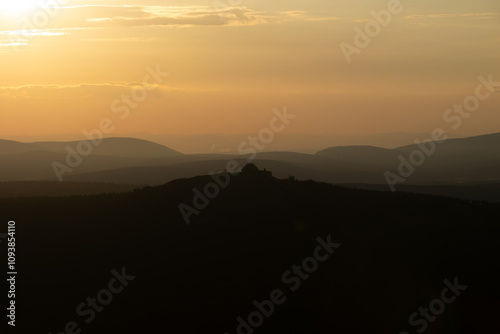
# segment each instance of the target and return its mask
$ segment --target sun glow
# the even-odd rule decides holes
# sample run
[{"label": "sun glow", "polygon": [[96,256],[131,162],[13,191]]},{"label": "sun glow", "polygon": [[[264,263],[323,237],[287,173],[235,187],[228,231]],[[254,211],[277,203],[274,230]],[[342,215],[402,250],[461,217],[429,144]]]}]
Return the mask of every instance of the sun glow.
[{"label": "sun glow", "polygon": [[15,0],[11,1],[0,1],[0,13],[5,14],[10,16],[14,16],[18,17],[27,14],[31,10],[35,8],[39,8],[39,0]]}]

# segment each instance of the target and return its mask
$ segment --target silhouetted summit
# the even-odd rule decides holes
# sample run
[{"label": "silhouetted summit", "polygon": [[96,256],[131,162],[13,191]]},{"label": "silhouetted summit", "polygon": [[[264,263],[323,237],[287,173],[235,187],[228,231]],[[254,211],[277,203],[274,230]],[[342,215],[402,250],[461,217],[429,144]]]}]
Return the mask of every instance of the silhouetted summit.
[{"label": "silhouetted summit", "polygon": [[[256,309],[253,302],[269,299],[271,292],[280,289],[286,295],[286,302],[275,306],[274,312],[258,329],[258,334],[295,333],[327,334],[397,333],[408,326],[408,317],[420,307],[439,297],[445,278],[470,287],[432,325],[438,328],[451,318],[462,331],[453,333],[483,333],[497,325],[496,316],[483,314],[485,309],[498,310],[499,234],[499,205],[412,194],[354,190],[319,182],[278,179],[250,164],[215,196],[207,197],[208,201],[193,201],[193,196],[200,198],[205,186],[214,182],[214,174],[172,181],[162,186],[147,188],[126,194],[98,195],[63,198],[0,199],[0,207],[9,209],[9,215],[20,221],[17,233],[23,237],[22,255],[24,276],[38,279],[24,282],[19,294],[19,310],[25,314],[34,307],[37,311],[22,326],[22,333],[59,331],[85,297],[100,290],[111,269],[125,267],[128,274],[137,277],[87,331],[93,333],[146,333],[162,328],[167,332],[192,334],[205,333],[237,333],[238,317],[245,318]],[[316,250],[318,237],[342,245],[313,272],[283,276],[295,265],[301,265]],[[187,226],[179,210],[179,203],[187,203],[199,211]]]},{"label": "silhouetted summit", "polygon": [[271,177],[272,173],[271,172],[266,170],[267,169],[261,170],[256,166],[256,165],[252,163],[249,163],[244,166],[240,175],[249,177],[256,176]]},{"label": "silhouetted summit", "polygon": [[258,167],[254,164],[253,163],[249,163],[243,167],[242,172],[244,174],[254,174],[259,172],[259,171]]},{"label": "silhouetted summit", "polygon": [[[455,185],[489,183],[500,183],[500,134],[487,135],[458,139],[450,139],[443,143],[430,143],[406,146],[393,149],[387,149],[368,146],[355,146],[335,147],[322,150],[315,154],[302,154],[290,152],[260,152],[253,162],[261,168],[266,168],[273,171],[273,175],[283,178],[293,175],[298,179],[340,183],[348,183],[387,184],[386,172],[399,173],[400,169],[410,163],[414,154],[424,154],[425,159],[421,165],[415,167],[418,171],[407,177],[404,184],[400,182],[395,187],[413,184],[451,184]],[[250,155],[194,154],[182,154],[164,146],[146,141],[128,138],[107,138],[92,150],[92,154],[81,158],[85,161],[70,173],[64,174],[64,181],[119,183],[143,185],[160,185],[172,180],[203,174],[209,171],[223,170],[231,160],[242,160],[239,166],[243,167]],[[2,161],[0,168],[0,181],[47,180],[58,180],[51,163],[55,161],[65,164],[68,157],[67,147],[77,150],[78,142],[42,142],[29,144],[0,140],[0,154]],[[481,196],[482,192],[476,198],[489,198],[489,196]]]}]

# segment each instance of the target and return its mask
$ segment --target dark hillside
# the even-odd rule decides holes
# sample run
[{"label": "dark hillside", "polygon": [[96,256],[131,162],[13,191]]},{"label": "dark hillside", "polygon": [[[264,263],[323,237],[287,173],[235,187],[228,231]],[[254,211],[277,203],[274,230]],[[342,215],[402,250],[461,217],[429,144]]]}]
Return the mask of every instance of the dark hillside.
[{"label": "dark hillside", "polygon": [[[67,321],[76,321],[84,333],[138,333],[155,332],[196,333],[237,333],[237,317],[247,318],[256,309],[252,302],[267,300],[274,289],[281,289],[287,298],[254,333],[353,333],[398,333],[404,330],[416,332],[408,323],[408,316],[440,296],[445,279],[469,286],[465,292],[428,326],[426,333],[495,333],[499,326],[495,316],[500,309],[499,266],[500,205],[466,201],[423,195],[356,190],[310,181],[280,180],[262,172],[247,170],[240,175],[231,177],[229,185],[186,225],[178,209],[180,203],[192,204],[193,188],[201,189],[214,179],[209,176],[175,180],[163,186],[146,188],[132,193],[58,198],[0,199],[5,219],[17,220],[20,270],[19,278],[18,314],[30,314],[30,321],[23,321],[19,332],[62,332]],[[108,286],[112,269],[120,270],[137,277],[88,324],[76,312],[76,306]],[[331,234],[331,242],[342,244],[294,291],[282,279],[283,273],[313,254],[320,238],[326,241]]]}]

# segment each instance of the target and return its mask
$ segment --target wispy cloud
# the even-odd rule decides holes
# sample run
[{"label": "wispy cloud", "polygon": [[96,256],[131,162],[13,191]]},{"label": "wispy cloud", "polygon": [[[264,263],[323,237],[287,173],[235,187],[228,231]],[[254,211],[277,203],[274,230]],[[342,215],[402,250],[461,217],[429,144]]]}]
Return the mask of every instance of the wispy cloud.
[{"label": "wispy cloud", "polygon": [[224,26],[251,25],[267,23],[265,16],[262,13],[251,10],[245,7],[231,7],[221,10],[217,10],[211,7],[197,6],[174,7],[154,6],[147,6],[143,7],[112,7],[114,15],[101,15],[97,17],[87,18],[86,21],[90,23],[105,26],[115,25],[122,26],[180,26],[184,27],[188,26]]},{"label": "wispy cloud", "polygon": [[68,34],[68,32],[61,29],[62,30],[56,30],[41,29],[37,30],[20,30],[4,31],[0,31],[0,36],[12,36],[15,38],[20,37],[18,36],[23,36],[27,38],[31,36],[58,36]]},{"label": "wispy cloud", "polygon": [[286,12],[281,12],[281,14],[290,17],[299,17],[303,16],[308,13],[304,11],[284,11]]},{"label": "wispy cloud", "polygon": [[[266,24],[271,17],[245,7],[229,7],[222,9],[218,9],[208,6],[136,6],[122,5],[118,6],[102,5],[87,5],[83,6],[73,6],[60,8],[59,14],[45,26],[35,30],[28,30],[25,26],[20,24],[14,28],[6,22],[0,22],[0,48],[30,45],[31,38],[38,36],[58,36],[70,34],[70,30],[77,30],[120,27],[184,27],[190,27],[205,26],[209,27],[240,26],[248,26],[262,24]],[[136,38],[128,41],[133,42],[146,42],[152,40]],[[93,41],[101,41],[110,40],[105,38],[101,40],[94,38]],[[30,15],[25,18],[30,22]],[[112,38],[118,42],[120,39]],[[86,40],[91,41],[92,37]]]},{"label": "wispy cloud", "polygon": [[440,14],[418,15],[412,15],[404,17],[407,19],[445,19],[457,19],[455,18],[470,19],[485,20],[496,19],[500,17],[500,14],[496,13],[449,13],[447,14]]},{"label": "wispy cloud", "polygon": [[66,27],[83,27],[134,26],[179,26],[183,27],[190,26],[229,26],[262,24],[267,23],[266,17],[263,13],[252,10],[246,7],[229,7],[222,9],[218,9],[208,6],[131,6],[127,5],[113,6],[103,5],[99,6],[91,5],[85,6],[77,6],[61,8],[60,18],[57,23],[62,24]]},{"label": "wispy cloud", "polygon": [[341,19],[338,17],[309,17],[311,18],[306,18],[307,21],[318,21],[316,22],[325,21],[336,21]]},{"label": "wispy cloud", "polygon": [[[14,99],[74,99],[97,98],[111,99],[121,95],[121,94],[130,92],[130,88],[144,86],[144,84],[137,82],[121,83],[103,83],[93,84],[85,83],[73,85],[35,85],[13,86],[0,86],[0,97]],[[162,97],[166,91],[175,91],[175,88],[153,84],[147,85],[150,90],[150,96]]]},{"label": "wispy cloud", "polygon": [[69,35],[71,30],[80,30],[85,28],[65,28],[63,29],[48,29],[26,30],[6,30],[0,31],[0,47],[7,47],[24,46],[29,45],[29,43],[33,38],[42,36],[47,37],[60,36],[65,35]]},{"label": "wispy cloud", "polygon": [[[72,34],[75,30],[102,29],[120,27],[132,28],[137,27],[165,28],[214,27],[252,26],[266,24],[279,24],[289,21],[301,20],[306,21],[322,21],[339,20],[335,17],[321,17],[320,13],[312,14],[305,11],[295,10],[290,11],[265,13],[250,9],[244,6],[235,6],[218,9],[212,6],[151,6],[129,5],[84,5],[63,7],[55,18],[48,23],[44,29],[28,30],[24,26],[10,27],[5,22],[0,22],[0,47],[23,45],[29,45],[32,37],[39,36],[58,36]],[[79,39],[88,42],[102,42],[111,41],[134,42],[151,42],[159,39],[134,36],[123,37],[117,36],[90,36]]]}]

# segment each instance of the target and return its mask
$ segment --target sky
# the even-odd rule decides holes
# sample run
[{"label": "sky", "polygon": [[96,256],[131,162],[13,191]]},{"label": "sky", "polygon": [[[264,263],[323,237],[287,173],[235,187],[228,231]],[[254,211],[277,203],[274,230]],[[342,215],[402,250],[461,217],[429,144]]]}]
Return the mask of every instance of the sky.
[{"label": "sky", "polygon": [[[333,135],[370,134],[398,132],[420,133],[447,126],[442,117],[447,110],[475,92],[479,75],[500,81],[500,5],[498,0],[435,0],[402,1],[396,8],[394,1],[364,0],[250,0],[164,1],[156,0],[104,1],[51,0],[19,1],[0,4],[0,138],[48,136],[59,134],[81,134],[83,130],[96,129],[104,118],[112,120],[116,134],[231,134],[254,133],[267,126],[275,108],[285,108],[297,117],[286,129],[287,133]],[[471,135],[498,132],[500,97],[497,90],[456,129],[446,128],[450,133]],[[390,13],[390,21],[373,33],[369,43],[347,57],[340,45],[355,45],[356,28],[364,32],[368,24],[376,28],[372,12]],[[130,101],[126,117],[115,109],[126,105],[118,100],[134,92],[145,92],[147,97]],[[146,85],[143,79],[154,69],[164,73],[157,81],[151,74]]]}]

